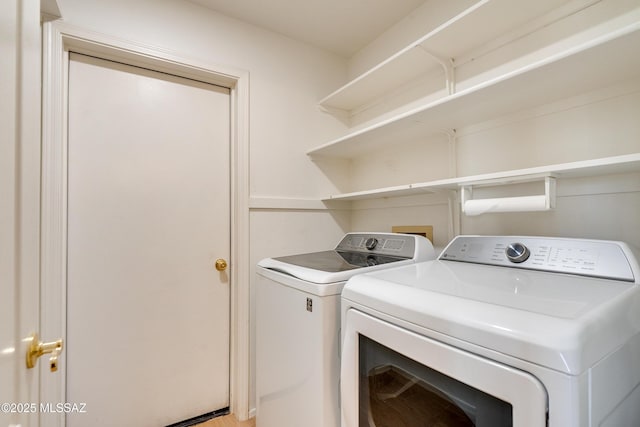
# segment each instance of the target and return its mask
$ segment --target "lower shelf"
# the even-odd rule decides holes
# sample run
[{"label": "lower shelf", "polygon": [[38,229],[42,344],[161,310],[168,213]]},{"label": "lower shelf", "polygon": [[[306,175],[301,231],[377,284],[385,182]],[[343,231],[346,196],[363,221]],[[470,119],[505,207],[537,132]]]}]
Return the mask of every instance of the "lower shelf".
[{"label": "lower shelf", "polygon": [[541,179],[547,176],[552,176],[556,178],[574,178],[633,172],[640,171],[640,152],[632,154],[544,166],[479,175],[455,178],[418,183],[333,195],[322,201],[338,200],[347,201],[416,195],[448,190],[456,190],[464,186],[502,185],[519,183]]}]

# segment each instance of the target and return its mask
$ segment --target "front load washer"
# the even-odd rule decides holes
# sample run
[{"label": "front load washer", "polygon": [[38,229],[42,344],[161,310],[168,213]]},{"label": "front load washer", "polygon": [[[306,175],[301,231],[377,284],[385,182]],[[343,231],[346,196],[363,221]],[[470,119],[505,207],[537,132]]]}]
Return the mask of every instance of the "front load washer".
[{"label": "front load washer", "polygon": [[450,243],[436,260],[358,276],[349,280],[342,293],[343,335],[341,377],[342,427],[414,425],[426,426],[609,427],[640,426],[640,270],[636,255],[625,243],[576,239],[523,237],[459,236]]},{"label": "front load washer", "polygon": [[258,263],[256,289],[256,375],[257,409],[256,419],[258,427],[339,427],[339,362],[340,294],[347,279],[360,273],[423,261],[436,258],[431,242],[422,236],[385,233],[347,233],[334,250],[265,259]]}]

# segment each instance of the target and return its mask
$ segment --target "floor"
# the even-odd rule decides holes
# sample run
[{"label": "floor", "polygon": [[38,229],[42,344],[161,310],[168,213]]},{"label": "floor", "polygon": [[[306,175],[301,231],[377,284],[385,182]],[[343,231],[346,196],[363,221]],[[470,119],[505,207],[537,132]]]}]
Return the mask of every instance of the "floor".
[{"label": "floor", "polygon": [[255,427],[255,418],[243,422],[237,421],[234,415],[225,415],[227,416],[218,417],[197,425],[196,427]]}]

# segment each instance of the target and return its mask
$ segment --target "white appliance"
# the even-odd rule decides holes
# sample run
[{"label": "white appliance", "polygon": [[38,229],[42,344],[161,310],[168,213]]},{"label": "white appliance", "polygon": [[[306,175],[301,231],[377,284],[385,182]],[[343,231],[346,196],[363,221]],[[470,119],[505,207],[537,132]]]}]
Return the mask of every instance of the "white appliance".
[{"label": "white appliance", "polygon": [[256,356],[257,426],[262,427],[333,427],[339,425],[339,362],[340,294],[347,279],[357,274],[436,258],[430,241],[421,236],[384,233],[347,233],[334,250],[266,259],[258,264],[256,290]]},{"label": "white appliance", "polygon": [[342,427],[395,425],[492,426],[541,427],[640,426],[640,270],[636,256],[628,246],[620,242],[534,237],[459,236],[450,243],[436,260],[359,276],[349,280],[342,293],[343,337],[341,376]]}]

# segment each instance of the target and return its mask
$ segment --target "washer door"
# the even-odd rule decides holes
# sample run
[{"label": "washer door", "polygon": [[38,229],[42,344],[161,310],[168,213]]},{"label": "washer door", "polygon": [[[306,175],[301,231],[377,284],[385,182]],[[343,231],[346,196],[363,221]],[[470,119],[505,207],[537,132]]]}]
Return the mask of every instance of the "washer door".
[{"label": "washer door", "polygon": [[507,426],[543,427],[547,424],[547,394],[542,384],[530,374],[472,354],[409,331],[356,310],[347,310],[341,371],[342,426],[416,425],[484,426],[498,427]]}]

